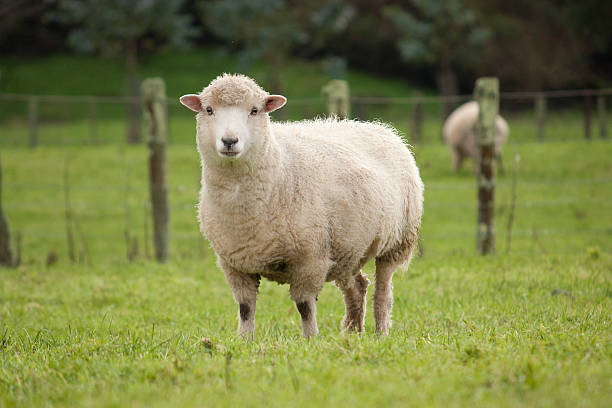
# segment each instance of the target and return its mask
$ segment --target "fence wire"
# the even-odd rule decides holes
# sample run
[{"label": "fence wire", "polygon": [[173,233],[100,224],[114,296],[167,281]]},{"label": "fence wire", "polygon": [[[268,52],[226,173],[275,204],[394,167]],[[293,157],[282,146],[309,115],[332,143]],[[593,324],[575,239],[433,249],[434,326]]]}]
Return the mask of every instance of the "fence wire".
[{"label": "fence wire", "polygon": [[[143,105],[141,97],[80,95],[47,95],[0,93],[0,124],[3,134],[0,140],[0,145],[68,145],[112,143],[125,142],[129,106],[136,104]],[[546,91],[500,92],[500,114],[506,118],[510,125],[511,132],[509,143],[540,141],[557,141],[594,138],[598,132],[600,138],[607,138],[610,116],[607,107],[612,92],[612,88]],[[450,103],[455,106],[472,99],[471,94],[449,96],[419,95],[397,97],[353,95],[350,100],[353,106],[352,117],[363,120],[380,120],[392,123],[406,136],[410,143],[441,143],[441,127],[445,119],[446,104]],[[287,106],[273,115],[278,120],[295,120],[323,116],[327,114],[326,101],[323,97],[290,97]],[[193,113],[181,106],[177,97],[170,97],[165,100],[169,113],[170,143],[191,143],[193,139],[187,130],[193,121]]]},{"label": "fence wire", "polygon": [[[0,147],[73,146],[106,144],[124,146],[127,124],[125,105],[142,102],[140,98],[103,96],[31,95],[0,93]],[[606,196],[589,197],[576,193],[571,196],[558,195],[524,198],[520,194],[516,203],[517,226],[508,233],[505,226],[508,209],[505,196],[495,204],[498,215],[498,241],[503,244],[506,234],[523,239],[521,244],[513,243],[513,252],[524,253],[562,248],[564,240],[575,246],[612,242],[612,227],[608,219],[612,206]],[[81,225],[83,246],[91,248],[95,257],[103,257],[105,253],[138,251],[141,257],[150,257],[152,237],[148,199],[149,189],[143,181],[72,183],[70,206],[74,220]],[[606,139],[610,116],[605,105],[612,94],[612,88],[532,92],[501,92],[500,113],[510,124],[510,143],[556,142],[594,139],[597,129],[600,138]],[[66,253],[66,203],[60,198],[65,184],[32,180],[20,181],[16,171],[4,179],[4,210],[12,216],[17,215],[14,231],[23,237],[23,246]],[[393,123],[414,146],[440,144],[445,102],[459,103],[471,100],[472,95],[391,97],[354,95],[351,99],[354,117],[364,120],[378,119]],[[464,180],[459,181],[426,181],[427,194],[456,194],[451,203],[427,199],[422,244],[426,252],[442,241],[455,248],[470,248],[476,234],[474,225],[476,204],[475,185]],[[199,232],[196,217],[196,204],[199,187],[195,171],[193,184],[169,184],[171,216],[171,238],[174,253],[208,254],[207,245]],[[581,188],[610,189],[612,174],[604,177],[519,180],[520,191],[526,193],[555,188],[561,191],[574,191]],[[194,114],[182,107],[176,97],[167,98],[171,144],[194,143]],[[312,118],[326,115],[326,101],[321,97],[291,98],[280,119]],[[501,178],[497,185],[498,191],[507,196],[511,180]],[[580,221],[589,217],[601,218],[601,225],[583,227]],[[544,215],[546,221],[530,223],[525,220],[536,213]],[[27,194],[25,199],[13,200],[12,194]],[[25,249],[24,253],[31,257],[40,256]],[[557,224],[554,220],[564,218],[564,224]]]}]

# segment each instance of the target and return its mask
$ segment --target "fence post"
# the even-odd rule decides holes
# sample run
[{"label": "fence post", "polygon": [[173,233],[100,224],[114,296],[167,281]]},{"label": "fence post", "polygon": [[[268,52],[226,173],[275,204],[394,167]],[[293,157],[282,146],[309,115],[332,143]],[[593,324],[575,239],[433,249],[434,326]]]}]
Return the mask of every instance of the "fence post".
[{"label": "fence post", "polygon": [[476,80],[474,95],[479,107],[478,120],[476,127],[477,145],[479,150],[477,172],[478,193],[477,236],[477,251],[483,255],[495,252],[494,204],[495,179],[494,140],[495,122],[499,109],[499,80],[494,77],[483,77]]},{"label": "fence post", "polygon": [[607,124],[605,99],[605,95],[599,95],[597,99],[598,114],[600,133],[600,139],[607,139]]},{"label": "fence post", "polygon": [[422,132],[424,115],[423,112],[423,105],[420,97],[416,97],[413,103],[411,112],[410,125],[410,136],[411,138],[410,142],[418,142],[422,140]]},{"label": "fence post", "polygon": [[591,138],[591,113],[592,97],[589,95],[585,95],[584,100],[584,136],[586,140],[590,140]]},{"label": "fence post", "polygon": [[1,160],[0,162],[0,264],[9,267],[14,265],[14,261],[12,252],[11,248],[11,244],[9,228],[8,223],[5,218],[2,206],[2,175]]},{"label": "fence post", "polygon": [[337,115],[341,120],[350,117],[350,92],[348,83],[346,80],[332,79],[322,89],[322,93],[327,95],[327,100],[328,114],[333,115]]},{"label": "fence post", "polygon": [[97,105],[94,97],[90,97],[88,104],[88,109],[89,125],[91,144],[98,144],[97,119]]},{"label": "fence post", "polygon": [[156,259],[160,262],[166,261],[168,257],[169,223],[169,217],[166,178],[166,143],[168,130],[167,121],[167,104],[165,84],[161,78],[149,78],[142,82],[142,91],[145,114],[148,120],[149,128],[148,136],[149,158],[149,168],[150,190],[152,209],[154,243]]},{"label": "fence post", "polygon": [[29,143],[30,147],[35,147],[38,143],[38,132],[39,110],[39,100],[38,96],[30,96],[28,105],[29,111]]},{"label": "fence post", "polygon": [[541,93],[536,96],[535,102],[537,122],[537,136],[538,142],[542,142],[544,138],[545,134],[546,115],[547,111],[547,102],[544,94]]}]

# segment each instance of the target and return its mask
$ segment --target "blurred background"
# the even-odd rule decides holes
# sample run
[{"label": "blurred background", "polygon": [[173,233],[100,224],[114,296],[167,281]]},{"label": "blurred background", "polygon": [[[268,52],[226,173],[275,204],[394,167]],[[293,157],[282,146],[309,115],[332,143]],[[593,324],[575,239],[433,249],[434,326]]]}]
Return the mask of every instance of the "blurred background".
[{"label": "blurred background", "polygon": [[[43,122],[80,119],[128,117],[127,141],[138,142],[141,138],[139,101],[130,104],[124,99],[72,99],[67,96],[138,97],[142,78],[158,75],[165,80],[172,110],[179,95],[199,90],[220,72],[244,72],[256,78],[269,92],[285,94],[291,99],[286,109],[278,113],[281,119],[311,117],[325,111],[320,88],[331,78],[348,79],[353,99],[352,116],[367,119],[379,117],[396,122],[396,126],[408,131],[411,100],[384,99],[393,97],[471,95],[476,77],[490,75],[499,77],[502,92],[537,92],[554,90],[607,88],[612,80],[612,4],[602,1],[493,1],[469,0],[353,1],[343,0],[273,1],[256,0],[188,1],[180,0],[3,0],[0,9],[0,50],[0,91],[2,95],[2,122],[23,118],[28,102],[22,94],[45,95],[35,115]],[[434,116],[438,126],[463,98],[429,101],[425,116]],[[534,95],[508,95],[502,108],[521,113],[534,110]],[[569,94],[546,101],[552,109],[596,104],[581,94]],[[90,128],[92,141],[107,142],[120,134]],[[72,140],[52,134],[41,128],[41,142],[66,143]],[[16,143],[28,140],[16,129],[11,129],[2,139]],[[425,140],[439,137],[440,126],[429,127],[425,125]],[[186,132],[175,131],[170,139],[178,142]]]},{"label": "blurred background", "polygon": [[[599,193],[610,186],[608,128],[610,117],[605,105],[612,93],[612,2],[593,0],[576,1],[426,0],[309,0],[305,1],[271,0],[1,0],[0,5],[0,141],[4,181],[4,210],[12,231],[11,245],[21,248],[22,260],[52,264],[56,258],[91,259],[112,253],[131,260],[151,257],[151,230],[148,198],[146,134],[140,90],[144,78],[159,77],[165,80],[168,112],[169,180],[172,247],[175,254],[206,256],[208,246],[198,235],[194,207],[199,186],[199,159],[194,149],[194,114],[178,104],[178,96],[199,91],[221,72],[241,72],[254,77],[268,92],[284,94],[290,99],[286,107],[274,114],[275,120],[294,120],[327,114],[324,86],[332,79],[346,79],[350,88],[350,118],[391,122],[414,147],[428,190],[426,218],[423,247],[446,254],[473,250],[475,208],[473,174],[467,166],[458,175],[451,173],[450,155],[441,138],[442,124],[455,107],[471,98],[476,78],[486,75],[500,78],[500,113],[510,124],[510,136],[504,154],[508,169],[517,176],[518,188],[509,175],[499,181],[498,217],[506,216],[520,191],[514,230],[500,227],[500,243],[507,240],[503,233],[525,238],[517,241],[517,251],[549,251],[554,248],[594,246],[611,237],[612,226],[598,222],[610,208],[608,197]],[[584,160],[575,159],[581,150]]]}]

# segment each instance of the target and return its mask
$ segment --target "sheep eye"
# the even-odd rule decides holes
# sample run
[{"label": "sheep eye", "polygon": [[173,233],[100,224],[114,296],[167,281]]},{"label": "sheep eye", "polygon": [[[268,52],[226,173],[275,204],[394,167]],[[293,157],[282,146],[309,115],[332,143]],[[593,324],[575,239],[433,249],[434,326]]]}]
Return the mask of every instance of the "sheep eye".
[{"label": "sheep eye", "polygon": [[250,112],[250,115],[254,116],[255,115],[258,113],[258,109],[255,107],[253,107]]},{"label": "sheep eye", "polygon": [[211,115],[213,114],[213,110],[209,105],[206,109],[206,112],[209,114],[207,115]]}]

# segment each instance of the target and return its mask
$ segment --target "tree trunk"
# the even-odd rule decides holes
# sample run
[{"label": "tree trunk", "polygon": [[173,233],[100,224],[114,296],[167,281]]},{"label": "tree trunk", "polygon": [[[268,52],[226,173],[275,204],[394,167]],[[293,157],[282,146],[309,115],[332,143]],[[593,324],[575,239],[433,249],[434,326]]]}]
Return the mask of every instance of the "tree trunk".
[{"label": "tree trunk", "polygon": [[[267,61],[269,62],[267,76],[267,81],[273,94],[284,94],[284,83],[282,79],[282,73],[284,66],[285,54],[284,47],[280,46],[279,48],[273,50],[268,54]],[[287,117],[287,113],[286,109],[281,109],[275,112],[274,116],[280,120],[285,120]]]},{"label": "tree trunk", "polygon": [[592,98],[589,94],[584,97],[584,137],[587,141],[591,139],[591,112]]},{"label": "tree trunk", "polygon": [[126,61],[127,83],[128,96],[132,99],[126,104],[127,126],[126,141],[131,144],[136,144],[141,142],[141,110],[139,98],[140,94],[140,86],[138,76],[138,62],[137,43],[135,39],[127,41],[126,48]]},{"label": "tree trunk", "polygon": [[4,215],[2,205],[2,174],[1,161],[0,163],[0,265],[9,266],[9,267],[14,265],[13,260],[14,262],[13,256],[10,245],[10,235],[9,231],[8,224]]},{"label": "tree trunk", "polygon": [[[458,94],[458,88],[457,79],[450,62],[450,57],[443,55],[441,61],[439,79],[439,89],[442,97],[446,97]],[[445,100],[443,104],[443,121],[452,113],[456,106],[456,101]]]}]

